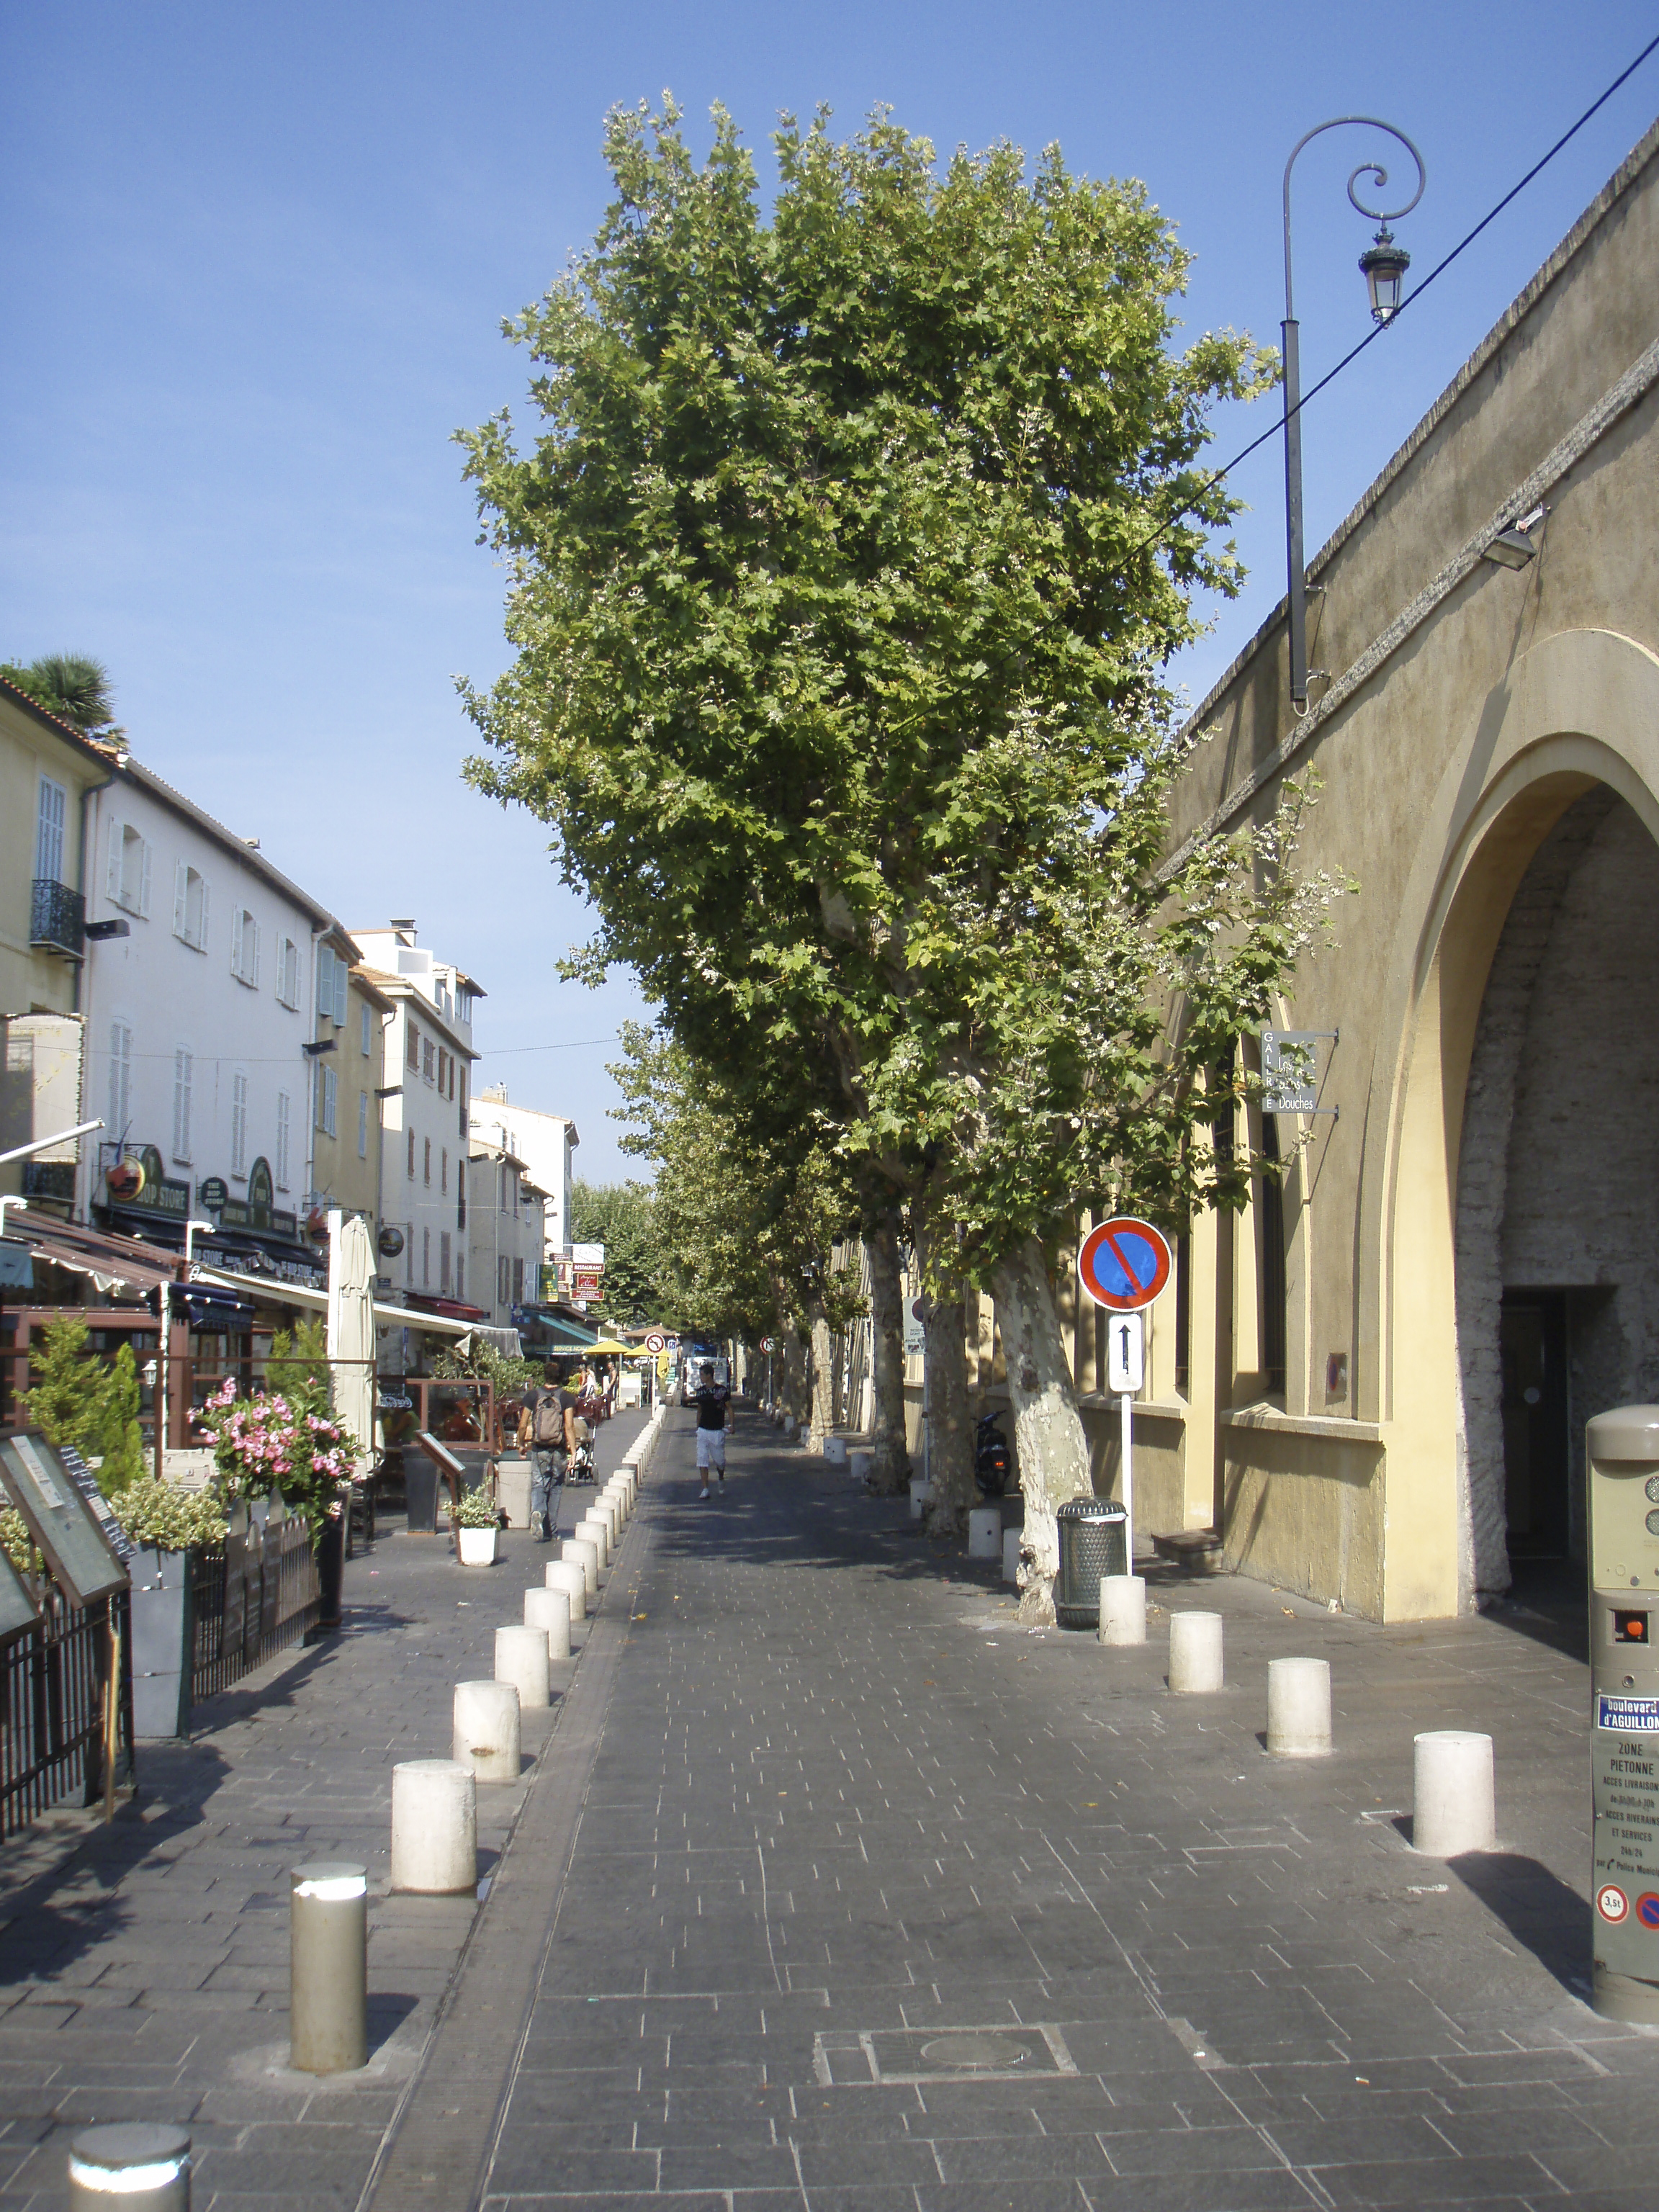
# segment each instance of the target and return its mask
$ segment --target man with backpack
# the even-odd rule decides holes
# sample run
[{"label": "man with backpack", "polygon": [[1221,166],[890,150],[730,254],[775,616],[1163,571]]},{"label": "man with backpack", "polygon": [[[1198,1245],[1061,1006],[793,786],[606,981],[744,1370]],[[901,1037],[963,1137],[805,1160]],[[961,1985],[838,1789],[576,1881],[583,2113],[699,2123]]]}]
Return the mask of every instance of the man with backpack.
[{"label": "man with backpack", "polygon": [[575,1449],[574,1416],[576,1400],[571,1392],[561,1386],[557,1368],[550,1362],[544,1370],[544,1388],[533,1393],[525,1404],[519,1427],[518,1443],[520,1451],[528,1449],[532,1465],[530,1526],[534,1541],[540,1543],[550,1540],[552,1523],[551,1490],[563,1483],[569,1460]]}]

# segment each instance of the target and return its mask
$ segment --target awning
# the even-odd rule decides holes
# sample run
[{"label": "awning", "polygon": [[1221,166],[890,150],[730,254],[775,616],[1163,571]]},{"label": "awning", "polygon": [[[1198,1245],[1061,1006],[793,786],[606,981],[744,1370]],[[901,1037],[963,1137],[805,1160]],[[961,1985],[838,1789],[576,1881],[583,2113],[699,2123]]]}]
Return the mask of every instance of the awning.
[{"label": "awning", "polygon": [[9,1235],[26,1243],[35,1257],[70,1271],[88,1276],[102,1295],[120,1285],[137,1291],[153,1290],[176,1279],[176,1259],[166,1250],[136,1240],[96,1231],[75,1224],[53,1219],[49,1231],[36,1232],[27,1218],[27,1208],[8,1207]]},{"label": "awning", "polygon": [[524,1357],[518,1329],[487,1325],[475,1325],[459,1342],[457,1348],[465,1352],[470,1351],[475,1340],[488,1344],[504,1357],[517,1359]]},{"label": "awning", "polygon": [[[192,1268],[191,1279],[254,1297],[260,1303],[286,1304],[304,1310],[326,1315],[327,1292],[270,1278],[228,1274],[198,1265]],[[403,1307],[374,1303],[372,1311],[380,1324],[460,1338],[471,1334],[475,1325]]]}]

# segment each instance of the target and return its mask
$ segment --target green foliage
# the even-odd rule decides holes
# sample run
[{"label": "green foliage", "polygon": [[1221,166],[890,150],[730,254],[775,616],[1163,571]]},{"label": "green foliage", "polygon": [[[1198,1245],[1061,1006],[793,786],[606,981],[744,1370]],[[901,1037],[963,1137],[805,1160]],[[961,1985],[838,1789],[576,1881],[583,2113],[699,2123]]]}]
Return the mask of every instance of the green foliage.
[{"label": "green foliage", "polygon": [[482,1486],[464,1491],[453,1516],[459,1526],[468,1528],[486,1528],[498,1525],[498,1509],[485,1495]]},{"label": "green foliage", "polygon": [[269,1389],[313,1412],[324,1410],[329,1402],[331,1376],[326,1355],[326,1324],[321,1317],[313,1316],[300,1321],[292,1330],[277,1330],[273,1335],[265,1381]]},{"label": "green foliage", "polygon": [[45,1326],[44,1340],[31,1358],[38,1380],[25,1397],[28,1419],[55,1444],[70,1444],[86,1458],[103,1461],[97,1477],[106,1496],[113,1497],[143,1471],[143,1459],[139,1419],[139,1387],[131,1345],[122,1344],[110,1364],[88,1349],[89,1327],[76,1313],[56,1316]]},{"label": "green foliage", "polygon": [[222,1541],[228,1526],[218,1490],[187,1491],[148,1476],[131,1482],[113,1502],[112,1510],[127,1534],[138,1544],[173,1553],[210,1547]]},{"label": "green foliage", "polygon": [[[714,149],[698,169],[669,109],[611,115],[605,145],[617,192],[592,247],[510,331],[534,356],[540,435],[521,453],[505,414],[464,440],[489,538],[513,564],[506,624],[517,661],[467,706],[489,748],[471,779],[548,822],[564,878],[593,901],[600,927],[574,972],[631,964],[685,1057],[671,1079],[684,1126],[660,1142],[658,1226],[688,1322],[757,1309],[756,1277],[770,1274],[780,1311],[800,1308],[792,1269],[853,1188],[865,1206],[902,1196],[934,1270],[981,1282],[1027,1237],[1063,1235],[1084,1205],[1132,1203],[1178,1224],[1196,1204],[1239,1202],[1253,1164],[1196,1141],[1213,1112],[1205,1077],[1264,1018],[1342,884],[1291,878],[1299,791],[1266,828],[1167,854],[1170,792],[1186,764],[1164,665],[1200,629],[1194,593],[1237,588],[1233,550],[1215,541],[1234,504],[1200,467],[1210,404],[1265,390],[1276,364],[1231,332],[1174,344],[1187,257],[1139,185],[1078,179],[1051,149],[1033,170],[1010,145],[945,163],[880,113],[847,144],[785,121],[769,222],[735,127],[717,109]],[[770,1233],[792,1256],[763,1265],[752,1239]]]},{"label": "green foliage", "polygon": [[635,1326],[661,1317],[664,1267],[656,1225],[656,1192],[653,1186],[634,1180],[604,1186],[579,1179],[573,1185],[570,1234],[572,1242],[603,1243],[606,1250],[601,1304],[605,1313],[623,1326]]},{"label": "green foliage", "polygon": [[464,1351],[459,1343],[447,1343],[433,1356],[432,1370],[435,1376],[494,1383],[497,1401],[513,1396],[541,1382],[541,1365],[524,1358],[512,1358],[480,1337],[475,1337]]},{"label": "green foliage", "polygon": [[32,1578],[41,1573],[43,1563],[32,1541],[27,1523],[20,1512],[9,1507],[0,1510],[0,1550],[21,1575]]},{"label": "green foliage", "polygon": [[0,677],[58,717],[88,736],[107,729],[114,720],[108,671],[103,663],[89,656],[60,653],[40,656],[26,666],[0,663]]}]

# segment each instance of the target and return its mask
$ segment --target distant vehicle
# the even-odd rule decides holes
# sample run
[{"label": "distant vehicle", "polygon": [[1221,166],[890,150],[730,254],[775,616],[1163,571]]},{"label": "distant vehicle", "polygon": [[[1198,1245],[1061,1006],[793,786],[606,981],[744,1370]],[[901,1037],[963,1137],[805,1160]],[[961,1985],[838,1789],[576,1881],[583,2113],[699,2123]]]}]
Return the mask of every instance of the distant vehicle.
[{"label": "distant vehicle", "polygon": [[712,1379],[717,1386],[729,1388],[731,1380],[729,1363],[715,1344],[682,1340],[679,1386],[676,1401],[683,1405],[688,1402],[700,1382],[702,1368],[706,1364],[713,1370]]}]

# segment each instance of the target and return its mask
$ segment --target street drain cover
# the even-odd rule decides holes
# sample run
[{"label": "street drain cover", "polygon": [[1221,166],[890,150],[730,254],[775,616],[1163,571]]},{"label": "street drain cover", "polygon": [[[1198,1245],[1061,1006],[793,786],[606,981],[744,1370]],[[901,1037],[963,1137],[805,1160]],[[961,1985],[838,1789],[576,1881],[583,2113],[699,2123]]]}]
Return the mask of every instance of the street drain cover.
[{"label": "street drain cover", "polygon": [[921,2045],[920,2057],[931,2066],[956,2070],[1003,2069],[1020,2066],[1031,2057],[1030,2046],[1006,2037],[987,2033],[957,2033],[937,2037]]}]

